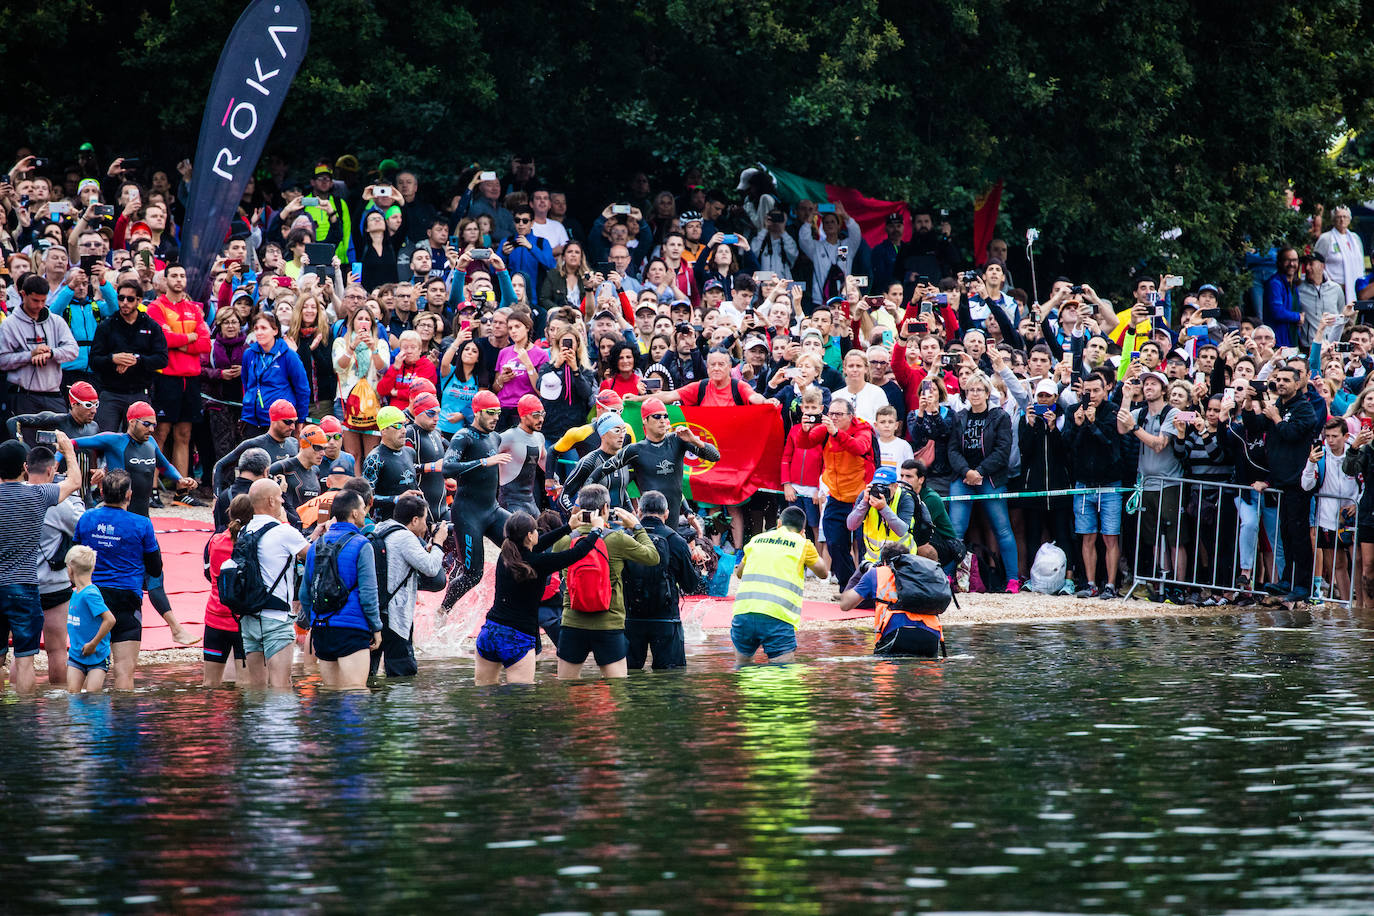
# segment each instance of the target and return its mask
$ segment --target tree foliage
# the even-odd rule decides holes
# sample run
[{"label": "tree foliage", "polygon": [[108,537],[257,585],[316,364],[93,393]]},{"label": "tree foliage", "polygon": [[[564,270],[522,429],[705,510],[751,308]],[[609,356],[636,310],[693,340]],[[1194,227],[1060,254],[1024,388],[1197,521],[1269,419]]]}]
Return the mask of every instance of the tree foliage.
[{"label": "tree foliage", "polygon": [[[819,5],[772,0],[581,0],[462,5],[413,1],[320,0],[312,5],[312,45],[268,147],[294,162],[352,152],[368,165],[387,155],[419,168],[430,184],[449,185],[468,164],[525,149],[538,157],[541,170],[573,189],[574,207],[596,207],[637,167],[667,183],[695,164],[720,186],[755,160],[880,196],[949,207],[966,232],[973,196],[999,177],[1006,182],[1003,211],[1008,230],[1039,226],[1045,255],[1076,273],[1121,282],[1133,268],[1165,266],[1190,277],[1232,270],[1241,251],[1299,233],[1301,220],[1283,201],[1287,186],[1311,203],[1367,194],[1374,104],[1362,90],[1373,82],[1374,0],[1336,0],[1315,6],[1273,2],[1152,0],[1137,4],[1052,0],[920,0],[907,4],[861,0]],[[0,69],[10,90],[0,134],[37,149],[70,150],[90,138],[108,155],[140,153],[170,162],[190,152],[220,45],[243,5],[225,0],[152,3],[133,15],[80,0],[50,0],[38,6],[0,10]],[[1357,137],[1338,158],[1326,151],[1348,130]]]}]

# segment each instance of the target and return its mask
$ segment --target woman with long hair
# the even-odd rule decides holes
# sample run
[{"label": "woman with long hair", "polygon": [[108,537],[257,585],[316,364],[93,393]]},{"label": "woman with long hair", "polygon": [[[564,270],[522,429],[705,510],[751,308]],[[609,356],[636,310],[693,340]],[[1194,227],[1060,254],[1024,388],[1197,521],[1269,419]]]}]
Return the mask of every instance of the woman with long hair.
[{"label": "woman with long hair", "polygon": [[[720,242],[709,247],[703,256],[699,257],[695,265],[696,277],[696,289],[702,289],[708,280],[715,279],[721,283],[726,301],[730,299],[732,293],[734,276],[748,264],[742,265],[740,255],[735,245]],[[752,254],[748,254],[748,260],[752,263]]]},{"label": "woman with long hair", "polygon": [[439,428],[443,434],[450,436],[473,421],[474,413],[471,406],[472,400],[487,383],[482,367],[482,353],[479,345],[472,337],[472,328],[463,328],[444,354],[441,364],[442,384],[440,388],[441,407],[440,411]]},{"label": "woman with long hair", "polygon": [[[364,307],[357,310],[350,321],[345,333],[333,340],[332,353],[338,381],[334,415],[342,420],[346,417],[344,403],[358,383],[365,380],[375,387],[377,379],[389,367],[390,349],[385,337],[379,334],[377,317],[370,308]],[[344,448],[354,457],[357,468],[362,466],[364,451],[363,432],[348,425],[345,418],[344,435]]]},{"label": "woman with long hair", "polygon": [[578,509],[579,524],[592,524],[593,532],[577,539],[568,550],[553,552],[548,548],[572,532],[567,524],[540,535],[535,518],[525,512],[517,512],[506,521],[505,537],[496,565],[493,603],[476,641],[475,684],[480,686],[497,684],[504,669],[507,684],[529,684],[534,682],[535,656],[539,643],[539,608],[550,575],[571,565],[589,554],[596,546],[607,523],[606,514],[593,515]]},{"label": "woman with long hair", "polygon": [[397,252],[393,234],[389,230],[385,215],[379,209],[370,209],[365,215],[363,220],[361,245],[357,248],[362,267],[361,282],[366,289],[375,289],[383,284],[397,282]]},{"label": "woman with long hair", "polygon": [[238,536],[252,520],[254,512],[249,495],[241,493],[233,497],[228,509],[229,525],[227,530],[214,534],[207,543],[204,567],[205,573],[210,583],[210,591],[205,610],[203,648],[203,687],[215,687],[222,683],[226,666],[231,656],[235,661],[236,674],[245,671],[245,654],[238,621],[219,600],[218,579],[222,566],[229,559]]},{"label": "woman with long hair", "polygon": [[[300,357],[310,385],[312,403],[332,402],[335,396],[336,378],[332,362],[332,343],[328,313],[315,295],[302,295],[294,305],[285,337],[287,343]],[[326,404],[316,409],[322,414],[328,412]]]},{"label": "woman with long hair", "polygon": [[590,287],[590,274],[581,244],[571,240],[565,247],[557,268],[546,273],[540,292],[540,301],[544,309],[549,312],[564,306],[580,308],[584,294]]},{"label": "woman with long hair", "polygon": [[535,322],[531,313],[522,309],[513,309],[506,318],[510,343],[498,353],[494,368],[496,375],[491,384],[502,404],[502,414],[497,427],[500,432],[508,429],[516,423],[516,406],[522,395],[535,393],[534,384],[538,376],[539,367],[550,360],[547,351],[533,344]]}]

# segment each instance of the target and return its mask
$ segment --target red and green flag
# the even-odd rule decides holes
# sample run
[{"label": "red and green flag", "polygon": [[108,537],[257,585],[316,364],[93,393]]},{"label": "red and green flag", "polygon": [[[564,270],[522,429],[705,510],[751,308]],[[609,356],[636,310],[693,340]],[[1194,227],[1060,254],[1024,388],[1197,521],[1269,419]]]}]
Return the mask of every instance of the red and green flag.
[{"label": "red and green flag", "polygon": [[[780,408],[771,404],[719,407],[685,407],[675,403],[666,407],[674,426],[685,425],[704,441],[715,446],[721,453],[720,461],[710,462],[689,455],[685,466],[683,495],[698,502],[719,506],[738,505],[760,490],[781,492],[781,465],[784,437]],[[626,402],[622,415],[639,440],[644,437],[639,403]]]},{"label": "red and green flag", "polygon": [[857,222],[864,238],[873,247],[886,239],[885,227],[887,215],[898,212],[903,218],[903,240],[910,240],[912,226],[906,202],[881,200],[868,197],[853,188],[823,183],[775,168],[765,169],[773,177],[779,200],[793,205],[804,198],[819,203],[841,204],[847,214]]},{"label": "red and green flag", "polygon": [[980,266],[986,263],[988,246],[995,236],[1003,184],[999,178],[989,189],[975,199],[973,234],[974,256],[975,264]]}]

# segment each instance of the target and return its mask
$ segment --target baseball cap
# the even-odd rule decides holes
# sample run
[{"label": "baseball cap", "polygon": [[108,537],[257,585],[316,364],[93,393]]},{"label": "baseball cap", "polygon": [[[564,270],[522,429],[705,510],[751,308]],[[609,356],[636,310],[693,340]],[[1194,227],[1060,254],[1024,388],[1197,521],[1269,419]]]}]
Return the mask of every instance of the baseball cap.
[{"label": "baseball cap", "polygon": [[1198,294],[1209,291],[1216,295],[1219,299],[1221,292],[1217,286],[1209,283],[1210,284],[1205,284],[1199,287]]},{"label": "baseball cap", "polygon": [[147,401],[137,401],[130,405],[126,412],[126,418],[130,421],[146,418],[152,418],[156,416],[154,408]]},{"label": "baseball cap", "polygon": [[713,278],[706,281],[702,288],[703,292],[714,290],[719,290],[723,291],[723,284],[718,280]]},{"label": "baseball cap", "polygon": [[537,395],[531,394],[526,394],[521,397],[517,403],[517,412],[519,417],[523,418],[531,414],[544,411],[544,406],[542,401]]},{"label": "baseball cap", "polygon": [[95,388],[88,382],[84,381],[79,381],[72,385],[68,395],[69,401],[74,402],[93,402],[99,400],[99,395]]},{"label": "baseball cap", "polygon": [[1057,397],[1059,392],[1057,384],[1051,379],[1046,378],[1039,381],[1035,390],[1035,395],[1045,394],[1049,394]]},{"label": "baseball cap", "polygon": [[1326,263],[1326,257],[1319,251],[1313,250],[1301,256],[1300,260],[1308,262],[1313,261],[1324,263]]},{"label": "baseball cap", "polygon": [[887,224],[903,224],[903,219],[902,214],[898,212],[894,212],[888,214],[885,220]]},{"label": "baseball cap", "polygon": [[803,342],[812,338],[823,341],[825,336],[816,328],[808,328],[801,334],[801,339]]},{"label": "baseball cap", "polygon": [[898,478],[896,469],[886,466],[878,468],[875,472],[871,482],[875,484],[891,484],[896,482]]},{"label": "baseball cap", "polygon": [[626,426],[625,421],[617,414],[609,413],[598,417],[593,426],[598,435],[603,435],[614,429]]},{"label": "baseball cap", "polygon": [[473,398],[471,405],[474,412],[501,407],[499,399],[495,394],[487,390],[480,390]]},{"label": "baseball cap", "polygon": [[662,399],[656,398],[650,398],[643,402],[641,410],[642,416],[649,416],[658,413],[665,413],[667,409]]},{"label": "baseball cap", "polygon": [[434,394],[427,392],[422,392],[417,395],[412,396],[410,404],[410,412],[414,415],[439,407],[440,403],[438,399]]},{"label": "baseball cap", "polygon": [[326,435],[340,433],[343,431],[343,425],[339,419],[331,415],[327,415],[320,420],[318,426]]},{"label": "baseball cap", "polygon": [[657,308],[654,303],[653,303],[646,300],[639,303],[635,310],[637,314],[644,311],[648,311],[653,313],[657,313]]},{"label": "baseball cap", "polygon": [[620,411],[623,407],[623,398],[619,393],[611,389],[600,390],[596,396],[596,405],[604,409],[615,411]]},{"label": "baseball cap", "polygon": [[329,162],[325,161],[320,161],[315,166],[313,172],[315,176],[325,175],[332,176],[333,172],[333,168]]},{"label": "baseball cap", "polygon": [[[680,309],[688,311],[690,314],[691,309],[691,305],[689,301],[671,298],[670,313]],[[664,291],[670,298],[673,295],[671,291]],[[707,281],[708,283],[715,281]]]},{"label": "baseball cap", "polygon": [[376,418],[376,422],[378,430],[384,430],[395,426],[399,426],[405,424],[405,417],[403,412],[399,408],[389,405],[379,408]]},{"label": "baseball cap", "polygon": [[1160,382],[1161,385],[1167,387],[1169,383],[1167,378],[1164,374],[1154,371],[1148,371],[1140,375],[1139,379],[1142,383],[1147,378],[1152,378]]},{"label": "baseball cap", "polygon": [[761,347],[765,349],[769,348],[768,342],[761,336],[752,335],[744,339],[744,349],[750,349],[756,347]]},{"label": "baseball cap", "polygon": [[593,314],[593,320],[599,320],[603,318],[607,318],[614,320],[616,316],[613,312],[607,309],[602,309]]},{"label": "baseball cap", "polygon": [[269,412],[269,418],[272,421],[287,420],[298,420],[298,414],[295,406],[291,401],[284,399],[277,399],[270,405]]},{"label": "baseball cap", "polygon": [[148,223],[143,221],[139,221],[132,224],[129,229],[129,236],[131,237],[136,234],[141,233],[146,233],[151,237],[152,230]]},{"label": "baseball cap", "polygon": [[80,180],[78,187],[78,194],[89,188],[100,189],[100,184],[98,180],[90,178]]},{"label": "baseball cap", "polygon": [[836,305],[842,305],[847,301],[844,296],[832,296],[827,299],[825,303],[826,307],[830,307]]},{"label": "baseball cap", "polygon": [[743,170],[740,175],[739,184],[735,191],[739,192],[748,190],[749,182],[763,170],[757,168],[751,167]]},{"label": "baseball cap", "polygon": [[326,443],[326,437],[324,431],[317,425],[311,424],[304,427],[297,435],[298,442],[301,447],[310,446],[323,448]]}]

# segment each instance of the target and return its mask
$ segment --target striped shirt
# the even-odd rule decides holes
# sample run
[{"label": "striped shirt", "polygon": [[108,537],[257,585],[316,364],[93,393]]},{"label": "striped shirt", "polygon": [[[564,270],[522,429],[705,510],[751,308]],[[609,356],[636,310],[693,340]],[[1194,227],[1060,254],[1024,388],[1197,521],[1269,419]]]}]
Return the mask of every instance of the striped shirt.
[{"label": "striped shirt", "polygon": [[33,485],[17,481],[0,481],[0,518],[4,518],[4,524],[0,526],[0,586],[23,585],[36,586],[39,541],[46,510],[62,501],[60,486],[56,484]]}]

